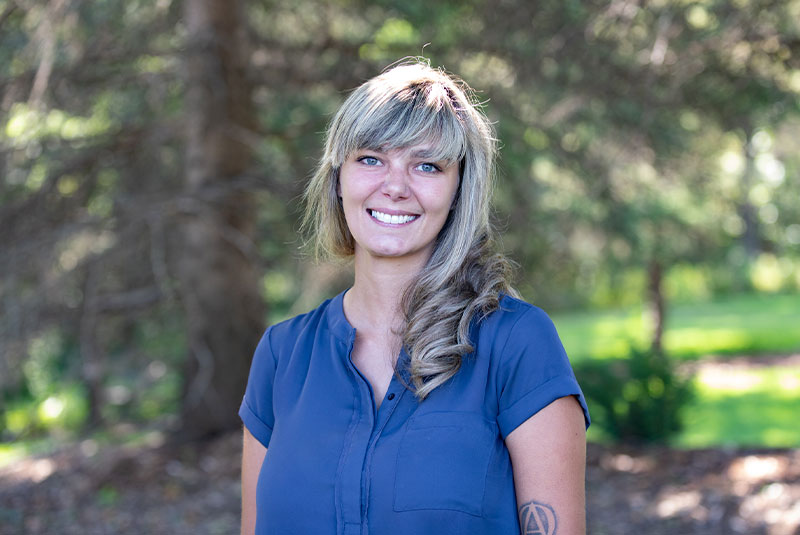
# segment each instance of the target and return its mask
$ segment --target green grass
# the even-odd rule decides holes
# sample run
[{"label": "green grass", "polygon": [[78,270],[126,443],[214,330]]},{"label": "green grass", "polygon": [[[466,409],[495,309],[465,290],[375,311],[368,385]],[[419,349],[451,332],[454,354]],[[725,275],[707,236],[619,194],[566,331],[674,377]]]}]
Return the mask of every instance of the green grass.
[{"label": "green grass", "polygon": [[[783,353],[800,349],[800,295],[742,295],[706,303],[692,304],[679,304],[669,307],[663,343],[666,351],[673,356],[685,359],[691,359],[706,355]],[[588,358],[613,358],[627,355],[631,347],[646,347],[648,336],[647,322],[640,306],[622,310],[554,314],[553,319],[573,363]]]},{"label": "green grass", "polygon": [[674,445],[681,447],[738,446],[800,447],[800,426],[797,419],[800,414],[800,366],[777,366],[766,368],[740,368],[715,374],[701,373],[695,379],[697,398],[688,408],[684,416],[685,430],[674,440]]}]

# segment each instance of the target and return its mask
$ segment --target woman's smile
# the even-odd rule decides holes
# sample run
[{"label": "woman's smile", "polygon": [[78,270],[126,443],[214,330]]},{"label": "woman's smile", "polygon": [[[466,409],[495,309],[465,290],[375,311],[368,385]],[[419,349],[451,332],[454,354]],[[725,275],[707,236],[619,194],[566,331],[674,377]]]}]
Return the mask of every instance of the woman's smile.
[{"label": "woman's smile", "polygon": [[408,224],[418,219],[420,215],[414,214],[393,214],[388,211],[384,212],[373,209],[367,209],[368,213],[378,222],[390,226],[399,226]]}]

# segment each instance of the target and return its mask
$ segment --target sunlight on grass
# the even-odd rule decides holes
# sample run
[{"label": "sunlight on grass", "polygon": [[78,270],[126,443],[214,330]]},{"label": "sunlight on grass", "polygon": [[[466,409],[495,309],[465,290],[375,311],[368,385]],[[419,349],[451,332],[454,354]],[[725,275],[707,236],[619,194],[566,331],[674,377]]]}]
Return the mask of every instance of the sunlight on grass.
[{"label": "sunlight on grass", "polygon": [[703,447],[725,445],[778,447],[800,447],[800,427],[797,423],[797,416],[800,412],[800,367],[747,368],[732,366],[723,366],[716,372],[701,372],[696,378],[697,398],[688,408],[685,415],[685,428],[674,444],[681,447]]},{"label": "sunlight on grass", "polygon": [[709,398],[756,390],[764,384],[764,374],[751,370],[745,369],[735,369],[728,371],[721,371],[717,369],[712,370],[706,369],[700,373],[696,379],[696,385],[698,389],[704,393],[704,397]]},{"label": "sunlight on grass", "polygon": [[732,328],[715,328],[711,329],[692,327],[670,329],[666,332],[664,338],[664,345],[667,352],[671,354],[696,354],[700,352],[717,353],[728,353],[748,348],[751,344],[751,339],[744,330]]}]

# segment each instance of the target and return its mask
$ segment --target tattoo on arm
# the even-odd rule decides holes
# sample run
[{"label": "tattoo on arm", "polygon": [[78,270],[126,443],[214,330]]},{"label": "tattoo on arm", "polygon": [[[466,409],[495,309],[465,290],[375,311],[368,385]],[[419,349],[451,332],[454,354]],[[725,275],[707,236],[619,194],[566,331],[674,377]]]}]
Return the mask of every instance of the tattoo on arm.
[{"label": "tattoo on arm", "polygon": [[524,504],[519,507],[519,515],[521,535],[557,535],[557,518],[554,509],[549,505],[535,501],[531,501]]}]

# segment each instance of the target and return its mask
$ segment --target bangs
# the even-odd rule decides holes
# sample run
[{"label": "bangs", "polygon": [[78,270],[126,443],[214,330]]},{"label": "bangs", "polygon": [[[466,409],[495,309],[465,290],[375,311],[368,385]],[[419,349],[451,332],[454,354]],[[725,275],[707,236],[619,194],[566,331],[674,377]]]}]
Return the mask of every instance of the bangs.
[{"label": "bangs", "polygon": [[332,159],[338,168],[353,151],[364,149],[385,151],[423,145],[430,149],[422,156],[433,161],[460,162],[467,152],[467,134],[457,108],[458,104],[442,84],[435,82],[421,82],[403,87],[400,91],[392,91],[380,84],[376,87],[369,87],[351,108],[343,113],[337,134],[338,146],[332,147]]}]

